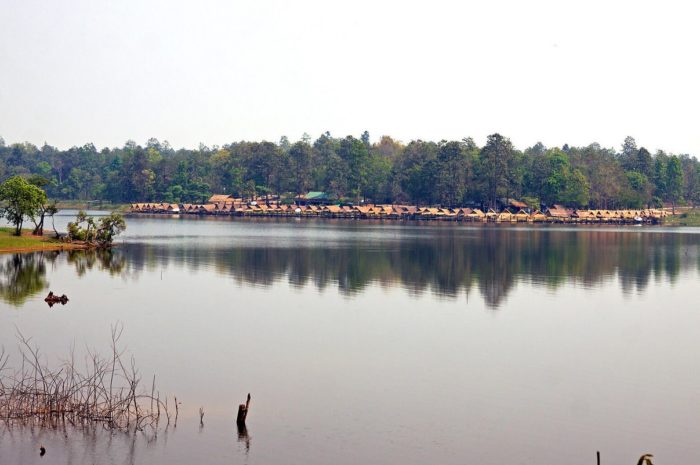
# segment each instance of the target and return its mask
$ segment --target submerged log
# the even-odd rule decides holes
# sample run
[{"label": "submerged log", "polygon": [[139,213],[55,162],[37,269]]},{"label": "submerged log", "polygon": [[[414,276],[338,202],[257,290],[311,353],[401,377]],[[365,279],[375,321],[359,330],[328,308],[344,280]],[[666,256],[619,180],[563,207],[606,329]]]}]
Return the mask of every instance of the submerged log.
[{"label": "submerged log", "polygon": [[238,410],[237,417],[236,421],[238,426],[245,427],[246,418],[249,410],[249,406],[251,398],[250,393],[247,394],[247,400],[245,404],[240,404]]},{"label": "submerged log", "polygon": [[60,296],[56,295],[51,291],[50,291],[46,298],[44,300],[51,306],[58,303],[64,305],[69,301],[68,297],[64,294]]}]

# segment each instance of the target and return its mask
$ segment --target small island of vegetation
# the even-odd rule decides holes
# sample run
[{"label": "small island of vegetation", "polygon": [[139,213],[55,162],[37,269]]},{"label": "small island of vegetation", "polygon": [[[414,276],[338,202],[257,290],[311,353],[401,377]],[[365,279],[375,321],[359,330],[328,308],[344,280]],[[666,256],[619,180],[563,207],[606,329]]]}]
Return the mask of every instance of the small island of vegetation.
[{"label": "small island of vegetation", "polygon": [[[96,221],[83,211],[79,212],[75,222],[68,223],[68,235],[62,235],[54,228],[53,217],[58,211],[55,202],[49,200],[42,186],[50,182],[39,176],[33,176],[27,179],[21,176],[14,176],[0,184],[0,217],[4,217],[14,227],[10,228],[0,228],[0,252],[25,252],[43,250],[106,248],[112,245],[114,237],[126,229],[126,224],[122,215],[115,212]],[[47,216],[51,218],[54,235],[50,237],[44,235],[44,223]],[[28,218],[35,226],[31,233],[23,232],[23,225]]]}]

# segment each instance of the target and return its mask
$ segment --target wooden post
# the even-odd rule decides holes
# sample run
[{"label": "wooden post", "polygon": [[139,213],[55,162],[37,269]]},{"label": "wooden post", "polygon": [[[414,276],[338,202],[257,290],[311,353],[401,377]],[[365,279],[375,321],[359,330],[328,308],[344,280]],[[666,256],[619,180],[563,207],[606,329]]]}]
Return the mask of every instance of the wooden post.
[{"label": "wooden post", "polygon": [[240,426],[245,426],[245,424],[248,412],[250,402],[251,398],[250,393],[247,394],[247,400],[245,404],[240,404],[238,410],[236,423]]},{"label": "wooden post", "polygon": [[601,464],[600,457],[600,453],[601,452],[597,451],[597,465],[600,465]]}]

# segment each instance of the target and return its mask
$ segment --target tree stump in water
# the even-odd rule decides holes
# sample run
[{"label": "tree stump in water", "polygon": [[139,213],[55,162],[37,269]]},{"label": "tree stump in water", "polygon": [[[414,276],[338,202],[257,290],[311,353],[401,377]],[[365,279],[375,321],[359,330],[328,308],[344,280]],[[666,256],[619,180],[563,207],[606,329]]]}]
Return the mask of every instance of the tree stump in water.
[{"label": "tree stump in water", "polygon": [[238,409],[237,418],[236,422],[238,426],[245,427],[246,418],[248,413],[251,398],[250,393],[247,394],[247,400],[245,404],[240,404]]}]

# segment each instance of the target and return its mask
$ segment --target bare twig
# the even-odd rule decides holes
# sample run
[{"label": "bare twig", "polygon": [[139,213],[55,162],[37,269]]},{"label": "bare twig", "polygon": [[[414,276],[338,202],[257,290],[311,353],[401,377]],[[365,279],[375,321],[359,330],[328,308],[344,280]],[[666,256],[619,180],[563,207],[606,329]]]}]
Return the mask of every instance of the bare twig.
[{"label": "bare twig", "polygon": [[19,422],[37,422],[42,425],[55,425],[60,420],[63,424],[67,421],[74,426],[99,423],[110,429],[142,431],[146,428],[157,430],[162,407],[169,419],[167,405],[162,404],[160,397],[154,398],[156,380],[154,375],[150,396],[139,389],[141,379],[132,356],[128,369],[122,360],[123,353],[117,348],[123,329],[121,325],[112,326],[111,355],[107,360],[88,349],[85,359],[85,369],[77,369],[73,348],[68,359],[61,362],[56,368],[51,368],[42,359],[39,349],[19,331],[17,331],[18,344],[22,362],[19,370],[11,370],[8,365],[9,357],[4,348],[0,348],[0,418],[8,424]]}]

